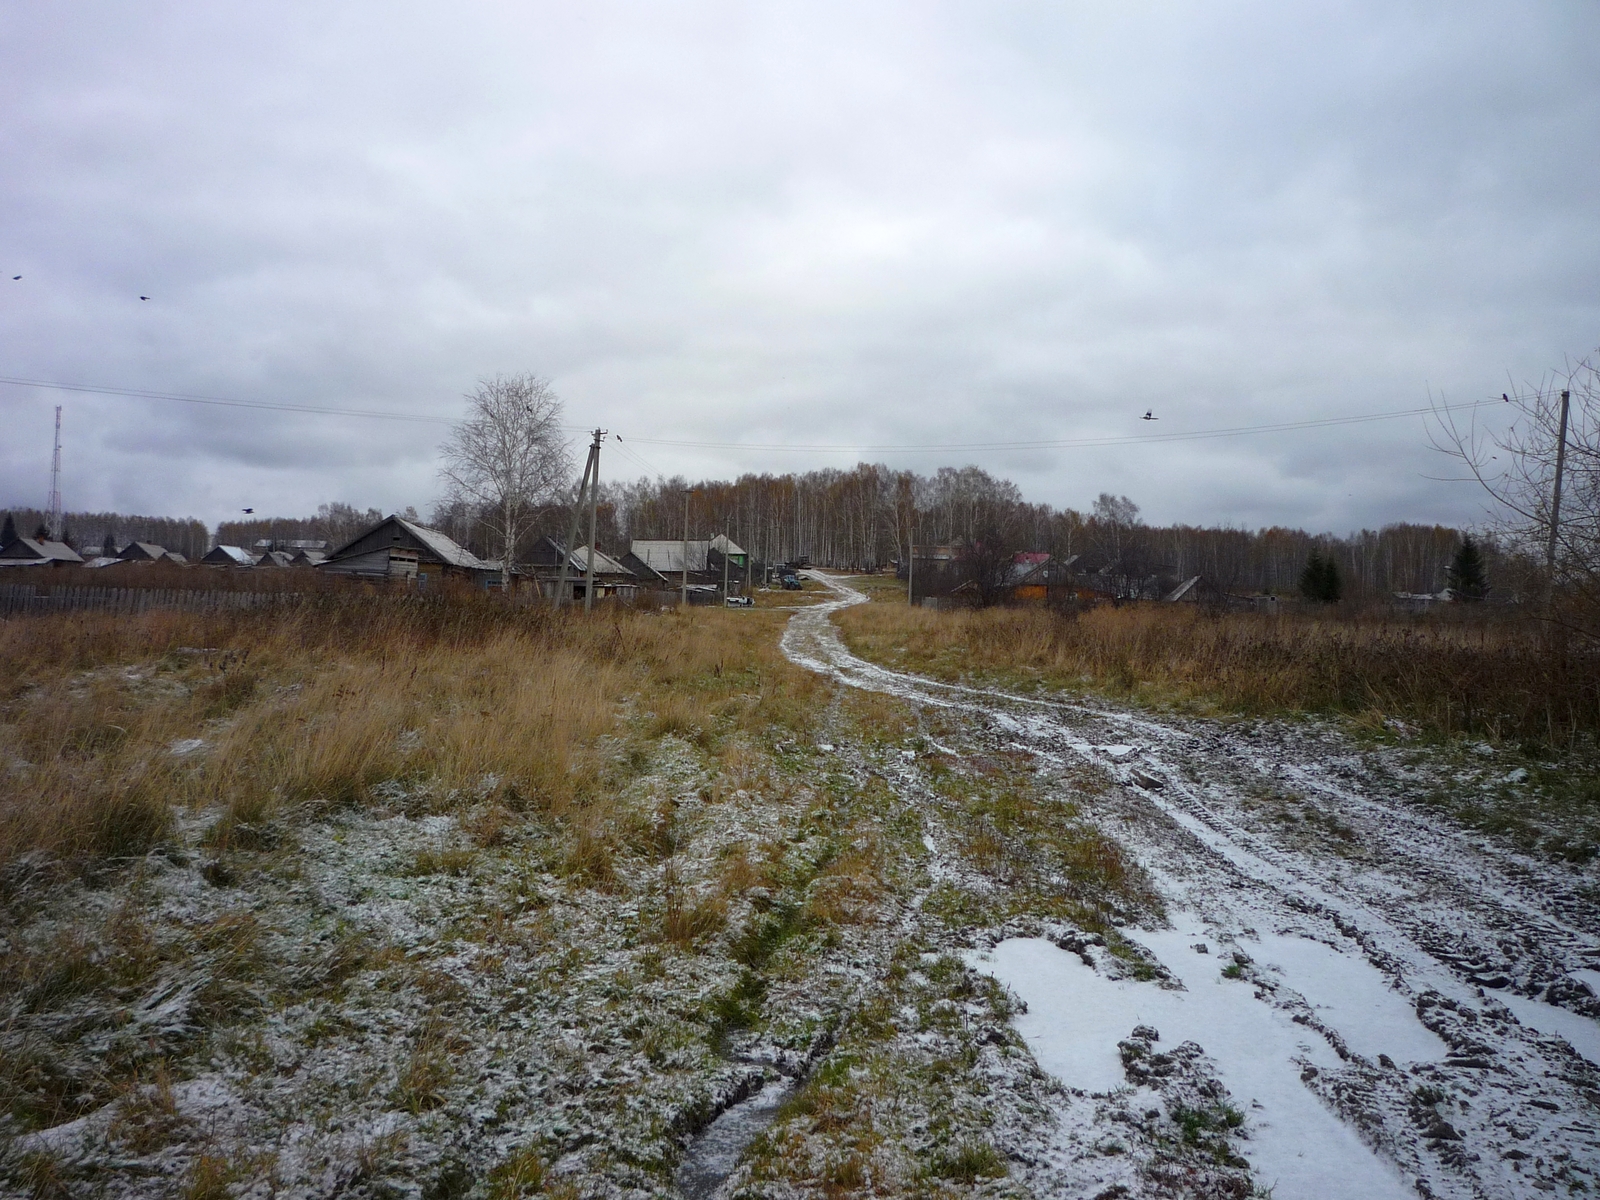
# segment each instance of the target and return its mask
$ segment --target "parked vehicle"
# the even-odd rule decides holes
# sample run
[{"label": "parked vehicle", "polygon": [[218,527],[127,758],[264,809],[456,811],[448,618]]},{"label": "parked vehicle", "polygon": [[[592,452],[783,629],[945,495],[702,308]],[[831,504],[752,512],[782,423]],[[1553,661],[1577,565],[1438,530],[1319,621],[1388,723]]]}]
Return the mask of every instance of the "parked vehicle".
[{"label": "parked vehicle", "polygon": [[782,575],[780,581],[784,590],[801,590],[801,584],[797,576],[790,574]]},{"label": "parked vehicle", "polygon": [[753,597],[733,595],[725,598],[725,605],[729,607],[739,607],[743,608],[754,607],[754,601]]}]

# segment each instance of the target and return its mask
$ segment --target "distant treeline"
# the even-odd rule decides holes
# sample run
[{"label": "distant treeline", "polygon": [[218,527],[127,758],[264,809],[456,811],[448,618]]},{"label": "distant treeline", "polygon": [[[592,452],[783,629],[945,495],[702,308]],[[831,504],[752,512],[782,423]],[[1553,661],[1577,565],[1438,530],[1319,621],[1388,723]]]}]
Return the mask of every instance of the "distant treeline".
[{"label": "distant treeline", "polygon": [[[154,543],[194,559],[204,555],[214,543],[205,524],[193,518],[173,518],[133,515],[105,512],[71,512],[63,515],[63,537],[86,558],[99,553],[106,547],[108,537],[118,550],[134,541]],[[18,536],[33,537],[48,521],[48,513],[30,508],[9,509]]]},{"label": "distant treeline", "polygon": [[[1280,527],[1257,530],[1143,523],[1133,500],[1104,494],[1086,511],[1025,502],[1016,484],[974,467],[941,469],[928,476],[864,462],[855,468],[695,482],[679,477],[602,485],[596,541],[602,550],[623,550],[632,539],[730,536],[760,562],[777,563],[805,556],[820,566],[873,571],[907,561],[910,545],[982,544],[992,550],[1047,552],[1060,561],[1078,555],[1075,570],[1137,578],[1183,579],[1200,574],[1223,591],[1293,593],[1313,549],[1337,562],[1347,596],[1357,598],[1438,591],[1463,534],[1454,528],[1400,523],[1341,536]],[[199,522],[106,514],[69,514],[67,524],[79,547],[98,546],[108,530],[119,540],[151,540],[196,558],[215,543],[249,546],[260,540],[317,539],[339,546],[386,515],[375,509],[330,502],[312,516],[224,521],[212,537]],[[426,521],[482,557],[498,557],[499,545],[477,513],[458,505],[435,507]],[[533,523],[518,557],[540,536],[567,537],[571,495],[531,504]],[[1501,596],[1521,590],[1522,566],[1485,543],[1490,587]],[[44,515],[35,510],[15,510],[18,531],[29,535]],[[587,513],[578,540],[587,541]],[[410,508],[401,515],[422,519]]]}]

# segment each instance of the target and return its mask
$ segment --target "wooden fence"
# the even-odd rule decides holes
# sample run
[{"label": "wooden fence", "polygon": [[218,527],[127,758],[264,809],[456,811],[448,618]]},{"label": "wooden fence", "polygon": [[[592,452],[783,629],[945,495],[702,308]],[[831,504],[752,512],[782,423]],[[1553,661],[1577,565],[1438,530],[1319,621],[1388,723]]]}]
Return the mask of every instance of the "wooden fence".
[{"label": "wooden fence", "polygon": [[157,609],[172,609],[195,612],[229,609],[252,609],[278,606],[299,601],[301,594],[291,592],[194,589],[128,588],[24,584],[0,584],[0,618],[26,614],[86,611],[134,614]]}]

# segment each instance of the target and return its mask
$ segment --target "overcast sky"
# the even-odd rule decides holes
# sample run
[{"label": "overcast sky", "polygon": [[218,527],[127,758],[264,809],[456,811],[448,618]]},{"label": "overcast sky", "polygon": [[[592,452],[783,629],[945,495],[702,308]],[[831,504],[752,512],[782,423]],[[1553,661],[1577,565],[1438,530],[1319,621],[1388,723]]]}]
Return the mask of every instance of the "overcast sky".
[{"label": "overcast sky", "polygon": [[[70,1],[0,6],[0,376],[453,418],[478,377],[531,370],[553,381],[574,426],[605,425],[640,457],[607,451],[604,474],[732,475],[879,460],[923,470],[972,462],[1015,479],[1030,499],[1083,508],[1103,489],[1132,496],[1150,520],[1349,529],[1401,520],[1473,521],[1482,507],[1471,490],[1427,478],[1445,472],[1417,419],[1190,442],[925,453],[693,448],[630,439],[842,447],[1050,440],[1196,430],[1387,411],[1496,395],[1600,344],[1600,8],[1593,3],[935,3],[343,3],[233,5]],[[0,504],[44,506],[54,404],[63,404],[65,507],[221,519],[248,505],[261,514],[303,515],[328,500],[426,511],[438,494],[436,449],[447,425],[213,407],[0,385]]]}]

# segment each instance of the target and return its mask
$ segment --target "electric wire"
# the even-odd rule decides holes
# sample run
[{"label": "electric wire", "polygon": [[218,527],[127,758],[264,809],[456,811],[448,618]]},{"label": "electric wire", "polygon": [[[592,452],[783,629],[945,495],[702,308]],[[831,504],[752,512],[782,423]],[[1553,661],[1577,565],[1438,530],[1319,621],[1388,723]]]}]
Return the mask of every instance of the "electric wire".
[{"label": "electric wire", "polygon": [[[259,401],[131,388],[121,388],[0,376],[0,384],[56,390],[78,393],[170,401],[209,406],[391,420],[419,423],[456,424],[460,418],[425,414],[309,405],[278,401]],[[561,425],[564,431],[587,432],[581,425]]]},{"label": "electric wire", "polygon": [[[931,453],[1086,448],[1169,443],[1302,430],[1384,421],[1449,411],[1471,410],[1501,402],[1497,398],[1384,412],[1198,430],[1072,438],[940,443],[825,444],[719,441],[629,435],[628,443],[675,448],[795,453]],[[260,401],[132,388],[121,388],[0,376],[0,384],[82,393],[168,401],[221,407],[439,424],[455,424],[460,418],[380,410],[317,406],[278,401]],[[663,474],[617,435],[618,446],[657,476]],[[564,424],[559,427],[570,432],[589,432],[586,426]]]},{"label": "electric wire", "polygon": [[809,444],[700,441],[632,436],[632,442],[681,448],[821,453],[931,453],[959,451],[1077,448],[1164,443],[1311,429],[1424,416],[1439,412],[1474,409],[1502,402],[1496,399],[1374,413],[1202,430],[1061,439],[1036,439],[1017,441],[875,444]]}]

